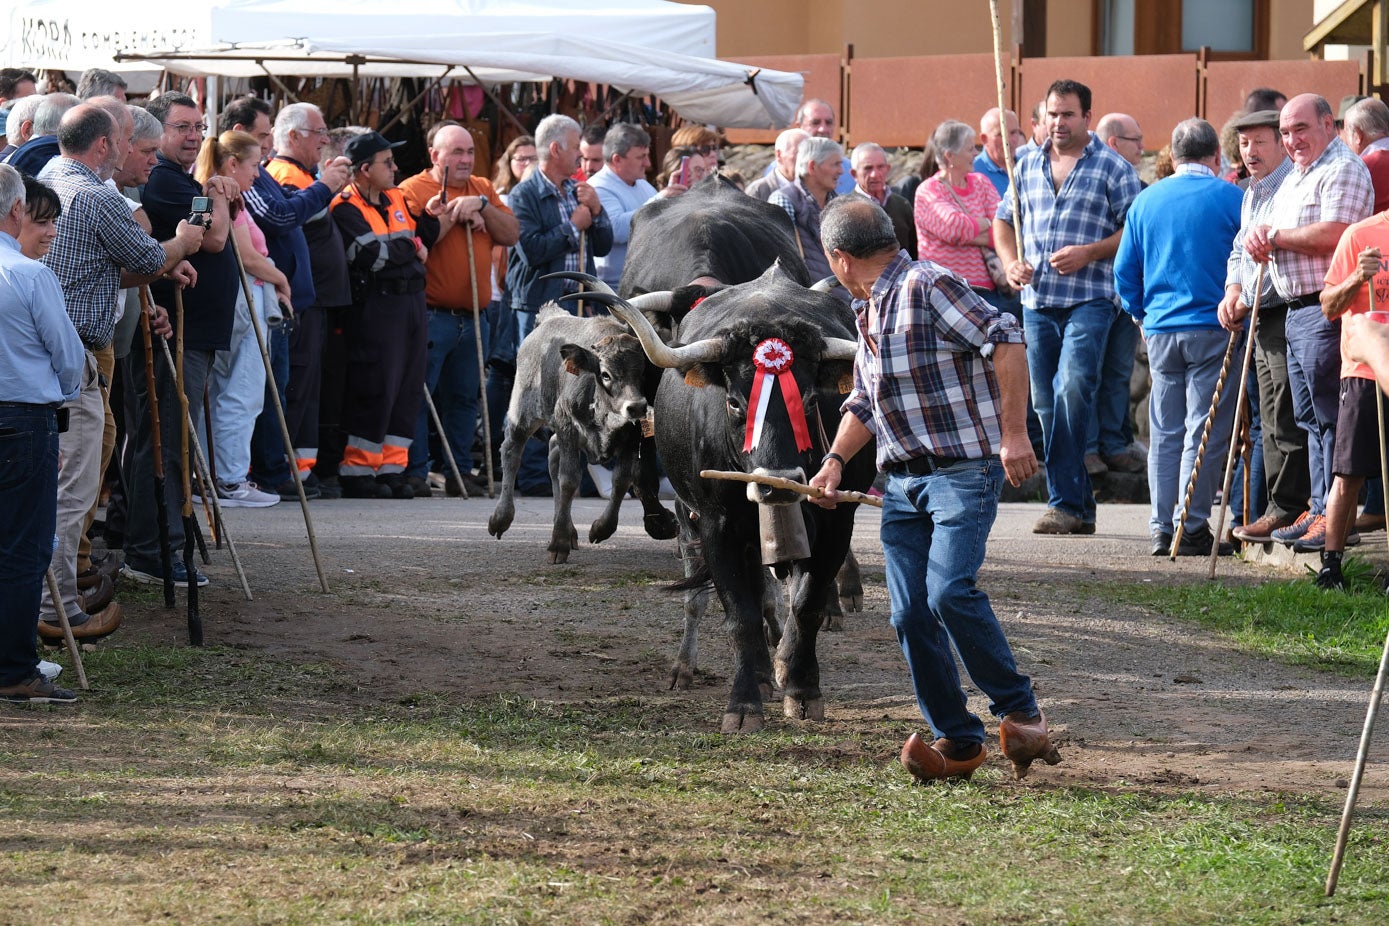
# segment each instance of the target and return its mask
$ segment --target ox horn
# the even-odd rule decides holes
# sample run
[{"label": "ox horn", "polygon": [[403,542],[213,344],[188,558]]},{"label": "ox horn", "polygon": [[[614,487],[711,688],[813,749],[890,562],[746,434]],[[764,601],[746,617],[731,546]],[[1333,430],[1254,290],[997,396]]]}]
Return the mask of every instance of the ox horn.
[{"label": "ox horn", "polygon": [[854,360],[857,350],[857,341],[833,337],[826,337],[821,359],[830,361],[839,360]]},{"label": "ox horn", "polygon": [[561,300],[582,298],[608,306],[614,316],[626,324],[641,343],[649,359],[654,365],[664,368],[683,368],[699,363],[719,360],[722,353],[722,341],[717,338],[703,340],[680,347],[672,347],[664,342],[644,314],[631,303],[613,294],[610,289],[606,292],[564,295]]},{"label": "ox horn", "polygon": [[[607,294],[616,297],[617,293],[604,281],[589,274],[569,271],[561,271],[541,276],[540,280],[555,279],[567,279],[580,282],[595,292]],[[629,303],[640,311],[668,311],[673,301],[673,294],[667,290],[634,296]]]},{"label": "ox horn", "polygon": [[808,287],[813,291],[817,292],[828,293],[842,285],[836,276],[829,276]]},{"label": "ox horn", "polygon": [[668,312],[673,305],[673,294],[669,291],[659,291],[642,294],[635,296],[629,301],[632,306],[640,311]]}]

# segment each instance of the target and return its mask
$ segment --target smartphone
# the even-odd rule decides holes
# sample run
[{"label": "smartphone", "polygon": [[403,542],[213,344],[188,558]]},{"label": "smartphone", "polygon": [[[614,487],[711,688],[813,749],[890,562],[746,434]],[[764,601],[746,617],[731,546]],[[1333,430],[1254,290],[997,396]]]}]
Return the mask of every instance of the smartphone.
[{"label": "smartphone", "polygon": [[691,158],[688,156],[681,156],[680,165],[677,175],[677,181],[680,185],[688,187],[690,175],[690,162]]}]

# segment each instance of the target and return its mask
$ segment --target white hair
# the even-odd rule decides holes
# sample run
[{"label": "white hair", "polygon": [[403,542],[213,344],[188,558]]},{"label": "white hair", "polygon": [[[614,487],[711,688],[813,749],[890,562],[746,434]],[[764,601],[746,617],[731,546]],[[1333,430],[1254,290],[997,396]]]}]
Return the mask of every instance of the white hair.
[{"label": "white hair", "polygon": [[163,134],[163,126],[159,119],[142,107],[131,104],[128,108],[134,121],[134,127],[132,142],[142,142],[161,139]]},{"label": "white hair", "polygon": [[0,164],[0,220],[7,218],[17,202],[26,205],[26,198],[24,180],[18,170],[7,164]]},{"label": "white hair", "polygon": [[285,106],[278,114],[273,127],[273,144],[278,151],[286,151],[290,143],[290,133],[294,131],[305,133],[309,131],[309,113],[316,113],[322,117],[321,109],[314,104],[301,102]]},{"label": "white hair", "polygon": [[547,163],[550,156],[550,146],[554,143],[564,144],[571,135],[582,135],[582,130],[577,121],[563,114],[553,114],[542,119],[535,131],[535,141],[539,163]]},{"label": "white hair", "polygon": [[13,144],[18,137],[20,128],[25,121],[33,122],[38,108],[45,98],[43,94],[35,93],[19,99],[10,110],[7,125],[7,134]]},{"label": "white hair", "polygon": [[802,177],[809,171],[811,164],[818,164],[832,159],[843,160],[843,147],[837,142],[828,138],[813,136],[802,141],[798,150],[796,164],[796,177]]},{"label": "white hair", "polygon": [[862,159],[872,152],[876,152],[882,154],[886,159],[886,153],[882,146],[873,142],[864,142],[854,147],[851,156],[851,166],[856,169],[860,166]]}]

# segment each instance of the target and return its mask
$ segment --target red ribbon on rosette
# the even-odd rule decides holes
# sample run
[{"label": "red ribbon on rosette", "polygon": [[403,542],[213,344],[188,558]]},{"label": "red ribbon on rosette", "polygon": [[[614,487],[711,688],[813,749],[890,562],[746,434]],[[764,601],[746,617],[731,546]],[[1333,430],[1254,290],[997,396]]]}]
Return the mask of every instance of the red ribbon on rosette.
[{"label": "red ribbon on rosette", "polygon": [[795,356],[787,343],[777,338],[769,338],[758,344],[753,355],[755,371],[749,403],[749,409],[743,453],[751,452],[760,441],[774,382],[779,385],[790,419],[798,451],[807,451],[812,446],[804,409],[796,382],[791,370]]}]

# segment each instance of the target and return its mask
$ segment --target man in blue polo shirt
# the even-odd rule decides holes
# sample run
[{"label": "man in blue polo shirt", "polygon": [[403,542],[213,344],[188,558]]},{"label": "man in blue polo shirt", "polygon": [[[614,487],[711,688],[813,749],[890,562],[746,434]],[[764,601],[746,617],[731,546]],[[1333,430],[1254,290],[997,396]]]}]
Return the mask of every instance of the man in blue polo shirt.
[{"label": "man in blue polo shirt", "polygon": [[973,161],[973,169],[989,178],[1001,197],[1007,196],[1008,176],[1005,165],[1004,144],[1008,145],[1016,165],[1019,148],[1028,140],[1020,129],[1016,114],[1010,110],[1006,111],[1007,137],[1000,128],[999,109],[995,107],[990,109],[981,117],[978,137],[982,149]]},{"label": "man in blue polo shirt", "polygon": [[1015,287],[1021,287],[1033,400],[1042,426],[1049,499],[1047,511],[1034,527],[1034,532],[1049,534],[1092,534],[1095,530],[1095,503],[1084,461],[1088,424],[1093,411],[1102,354],[1116,312],[1113,265],[1127,211],[1141,186],[1133,167],[1089,131],[1091,91],[1077,81],[1058,80],[1049,87],[1046,98],[1047,141],[1021,159],[1014,170],[1021,201],[1021,227],[1025,252],[1018,253],[1011,196],[1001,200],[994,222],[995,246]]}]

